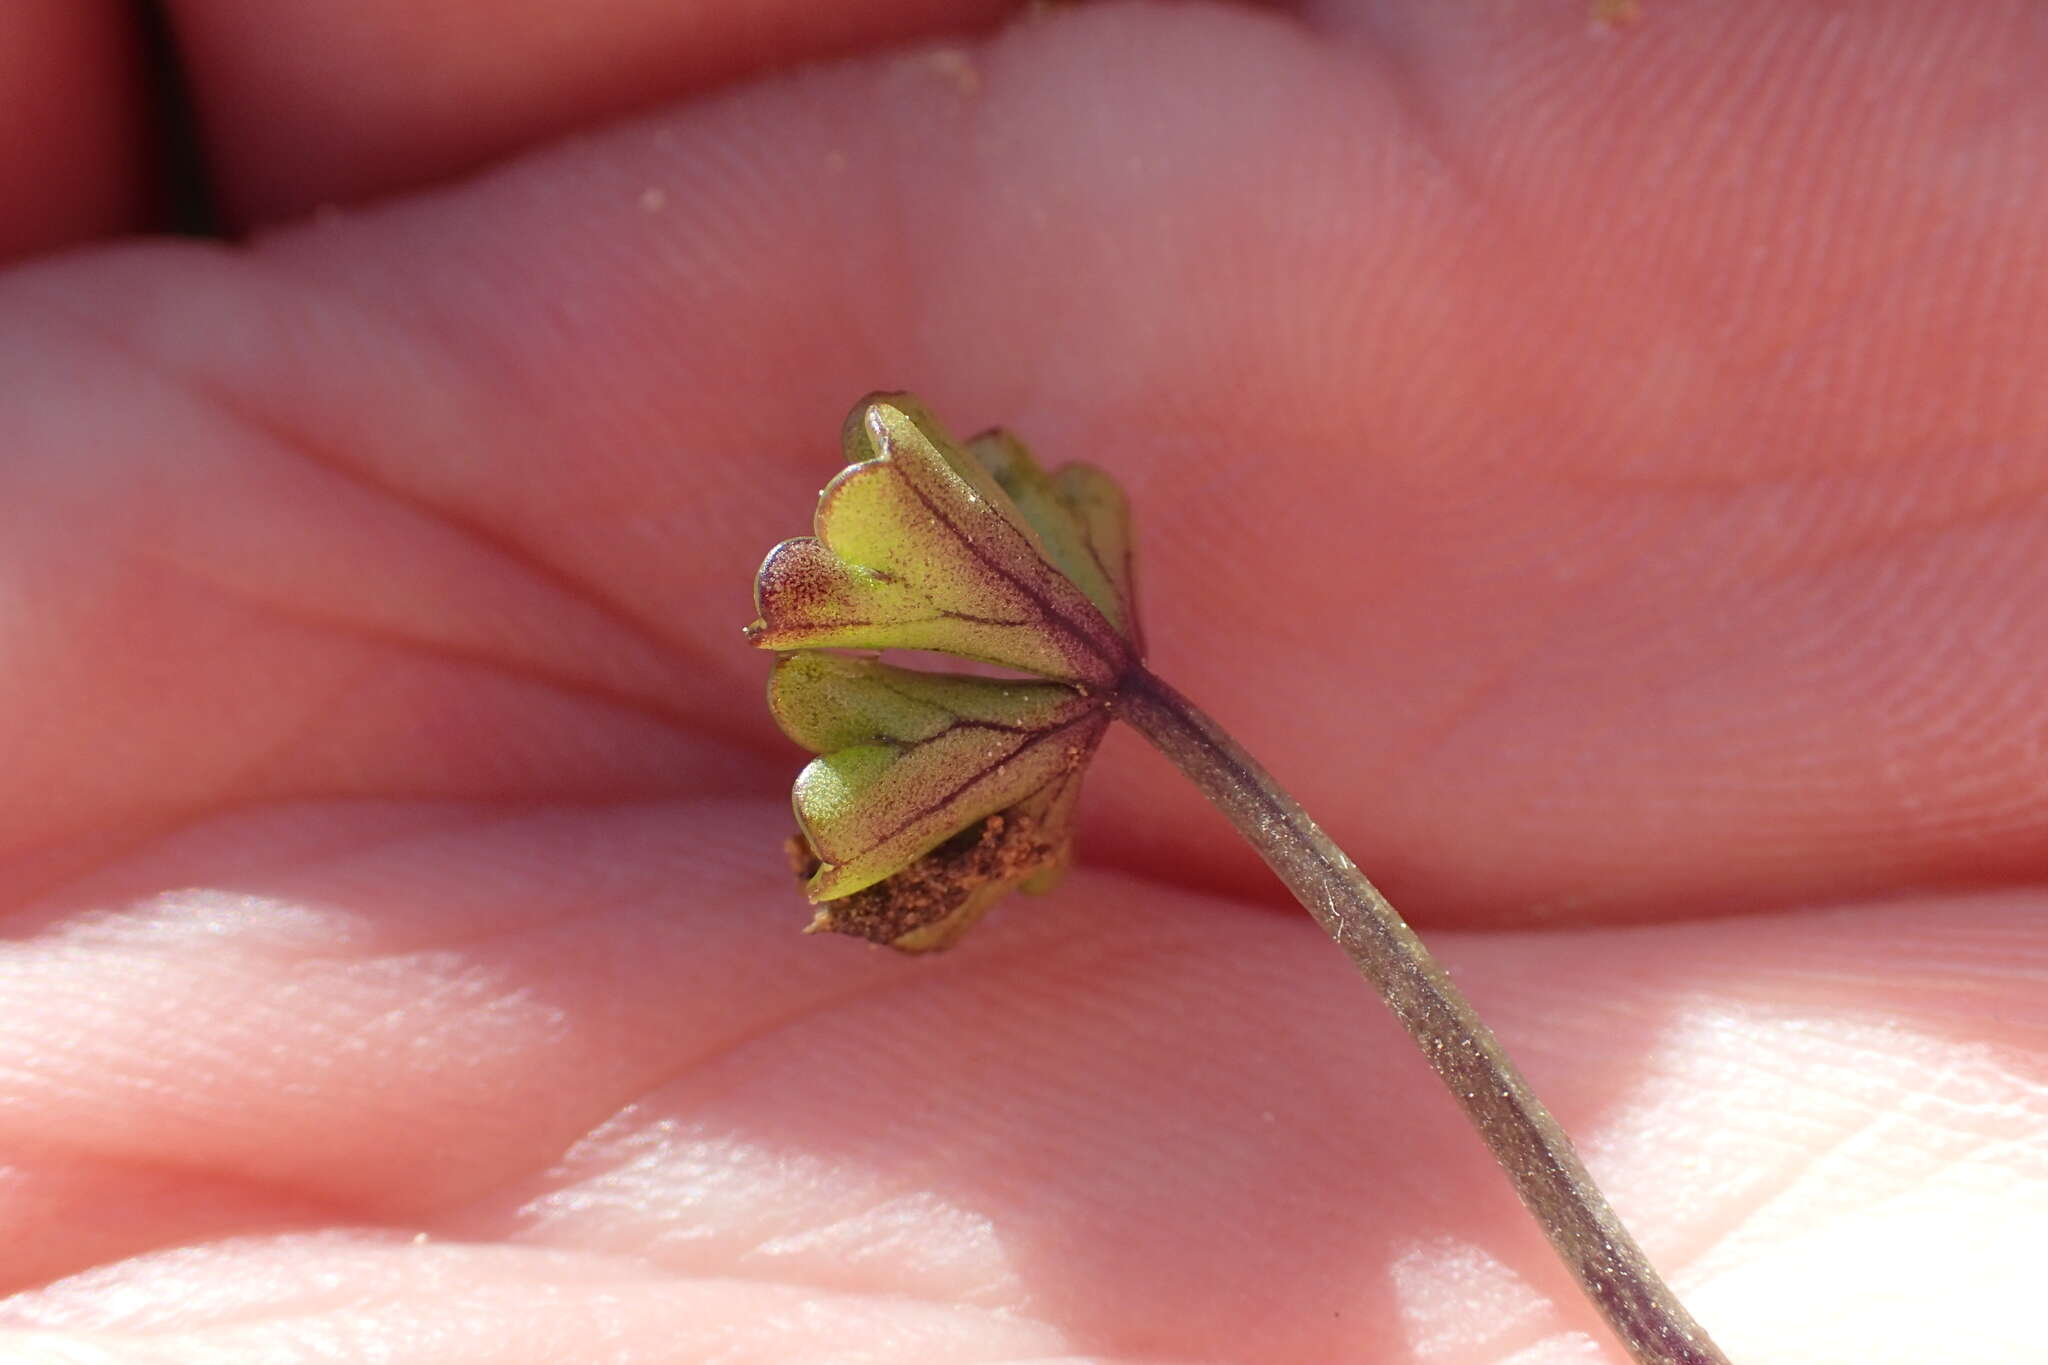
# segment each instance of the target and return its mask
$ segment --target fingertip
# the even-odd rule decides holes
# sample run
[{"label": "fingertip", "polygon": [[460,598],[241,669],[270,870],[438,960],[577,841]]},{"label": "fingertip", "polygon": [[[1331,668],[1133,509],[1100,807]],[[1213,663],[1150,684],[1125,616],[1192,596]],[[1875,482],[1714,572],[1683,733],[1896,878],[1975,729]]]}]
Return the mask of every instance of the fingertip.
[{"label": "fingertip", "polygon": [[145,172],[144,59],[125,4],[115,0],[17,0],[0,10],[0,207],[0,264],[137,228],[148,212],[149,191]]}]

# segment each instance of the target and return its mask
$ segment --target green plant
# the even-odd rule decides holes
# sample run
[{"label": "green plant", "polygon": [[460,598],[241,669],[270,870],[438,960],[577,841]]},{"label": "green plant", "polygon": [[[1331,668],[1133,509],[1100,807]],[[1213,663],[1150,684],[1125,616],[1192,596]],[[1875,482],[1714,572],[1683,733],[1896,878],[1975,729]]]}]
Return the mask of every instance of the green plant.
[{"label": "green plant", "polygon": [[[913,398],[881,393],[857,405],[844,430],[848,466],[821,493],[815,533],[772,549],[757,576],[754,643],[781,652],[769,685],[770,706],[786,734],[817,755],[795,783],[796,856],[817,915],[812,925],[917,952],[946,947],[1008,889],[1047,890],[1067,862],[1073,806],[1083,769],[1112,717],[1129,723],[1162,750],[1229,818],[1383,996],[1474,1124],[1580,1284],[1636,1360],[1649,1365],[1726,1365],[1722,1355],[1654,1271],[1591,1180],[1568,1140],[1486,1027],[1398,913],[1274,780],[1209,718],[1146,668],[1132,591],[1132,546],[1126,500],[1106,474],[1077,464],[1046,474],[1016,439],[997,431],[957,444]],[[828,650],[932,650],[1033,675],[1027,680],[922,672]]]}]

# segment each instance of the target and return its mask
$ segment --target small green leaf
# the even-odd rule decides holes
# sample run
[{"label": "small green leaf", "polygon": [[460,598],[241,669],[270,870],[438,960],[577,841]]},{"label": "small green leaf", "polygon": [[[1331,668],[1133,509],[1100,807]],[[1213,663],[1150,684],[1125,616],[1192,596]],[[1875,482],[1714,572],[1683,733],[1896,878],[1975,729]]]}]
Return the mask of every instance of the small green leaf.
[{"label": "small green leaf", "polygon": [[[779,660],[770,683],[770,708],[791,738],[821,754],[797,779],[793,802],[800,830],[821,865],[808,882],[814,902],[852,894],[898,872],[968,827],[1048,793],[1038,814],[1052,813],[1051,795],[1085,764],[1109,718],[1103,702],[1069,686],[917,672],[863,659],[804,652]],[[1051,842],[1064,848],[1064,827]]]},{"label": "small green leaf", "polygon": [[1033,508],[1029,516],[995,471],[955,443],[918,403],[902,395],[877,395],[856,408],[844,438],[851,463],[822,492],[813,536],[787,541],[770,552],[757,577],[755,643],[779,650],[814,648],[927,649],[1020,669],[1047,678],[1100,687],[1111,686],[1138,657],[1128,597],[1127,538],[1105,548],[1124,567],[1120,583],[1100,562],[1094,542],[1118,539],[1108,524],[1118,515],[1099,490],[1070,504],[1013,440],[993,435],[981,447]]},{"label": "small green leaf", "polygon": [[[759,618],[747,630],[756,644],[783,652],[768,686],[771,710],[788,736],[819,756],[799,775],[792,798],[800,834],[793,851],[817,913],[812,928],[848,933],[911,952],[946,947],[1007,890],[1044,891],[1058,881],[1071,856],[1071,823],[1083,771],[1107,724],[1118,684],[1140,659],[1127,507],[1120,491],[1102,472],[1073,464],[1048,475],[1015,438],[996,430],[957,445],[919,403],[905,395],[873,395],[856,407],[842,435],[849,465],[822,491],[812,536],[788,540],[769,553],[755,584]],[[933,650],[1036,674],[1022,681],[921,672],[821,650]]]},{"label": "small green leaf", "polygon": [[967,443],[968,455],[994,478],[1038,536],[1052,564],[1082,591],[1127,640],[1137,643],[1127,502],[1120,488],[1102,471],[1079,463],[1068,464],[1050,476],[1038,465],[1022,442],[999,428],[976,436]]},{"label": "small green leaf", "polygon": [[805,651],[779,658],[770,676],[768,697],[771,713],[786,735],[815,754],[875,742],[917,743],[966,722],[1011,729],[1037,728],[1071,719],[1083,694],[1064,684],[929,672],[886,665],[870,658]]}]

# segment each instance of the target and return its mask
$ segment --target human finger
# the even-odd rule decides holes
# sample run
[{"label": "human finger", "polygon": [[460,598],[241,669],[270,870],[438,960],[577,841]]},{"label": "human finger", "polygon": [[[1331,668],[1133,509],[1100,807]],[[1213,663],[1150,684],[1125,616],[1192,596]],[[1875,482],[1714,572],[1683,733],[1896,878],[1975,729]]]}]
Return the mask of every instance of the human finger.
[{"label": "human finger", "polygon": [[543,0],[385,0],[339,8],[312,0],[171,0],[168,8],[183,50],[219,197],[231,221],[244,226],[293,217],[321,204],[345,203],[423,185],[536,143],[766,70],[923,35],[980,29],[1014,6],[1016,0],[884,0],[820,6],[799,0],[690,0],[614,0],[566,6]]},{"label": "human finger", "polygon": [[149,209],[147,79],[131,6],[116,0],[18,0],[0,11],[0,262],[140,228]]}]

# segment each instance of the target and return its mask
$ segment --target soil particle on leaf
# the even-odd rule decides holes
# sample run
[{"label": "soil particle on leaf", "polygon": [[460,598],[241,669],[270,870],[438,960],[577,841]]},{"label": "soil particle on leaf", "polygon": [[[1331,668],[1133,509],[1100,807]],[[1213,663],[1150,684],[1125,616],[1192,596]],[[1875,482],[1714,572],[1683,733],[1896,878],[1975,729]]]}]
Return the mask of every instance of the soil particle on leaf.
[{"label": "soil particle on leaf", "polygon": [[[1015,811],[995,814],[964,830],[897,873],[865,889],[822,903],[806,932],[838,932],[911,951],[926,951],[947,946],[995,896],[988,894],[1023,880],[1054,857],[1054,847],[1040,835],[1037,821]],[[807,881],[822,865],[799,834],[785,844],[794,873]]]}]

